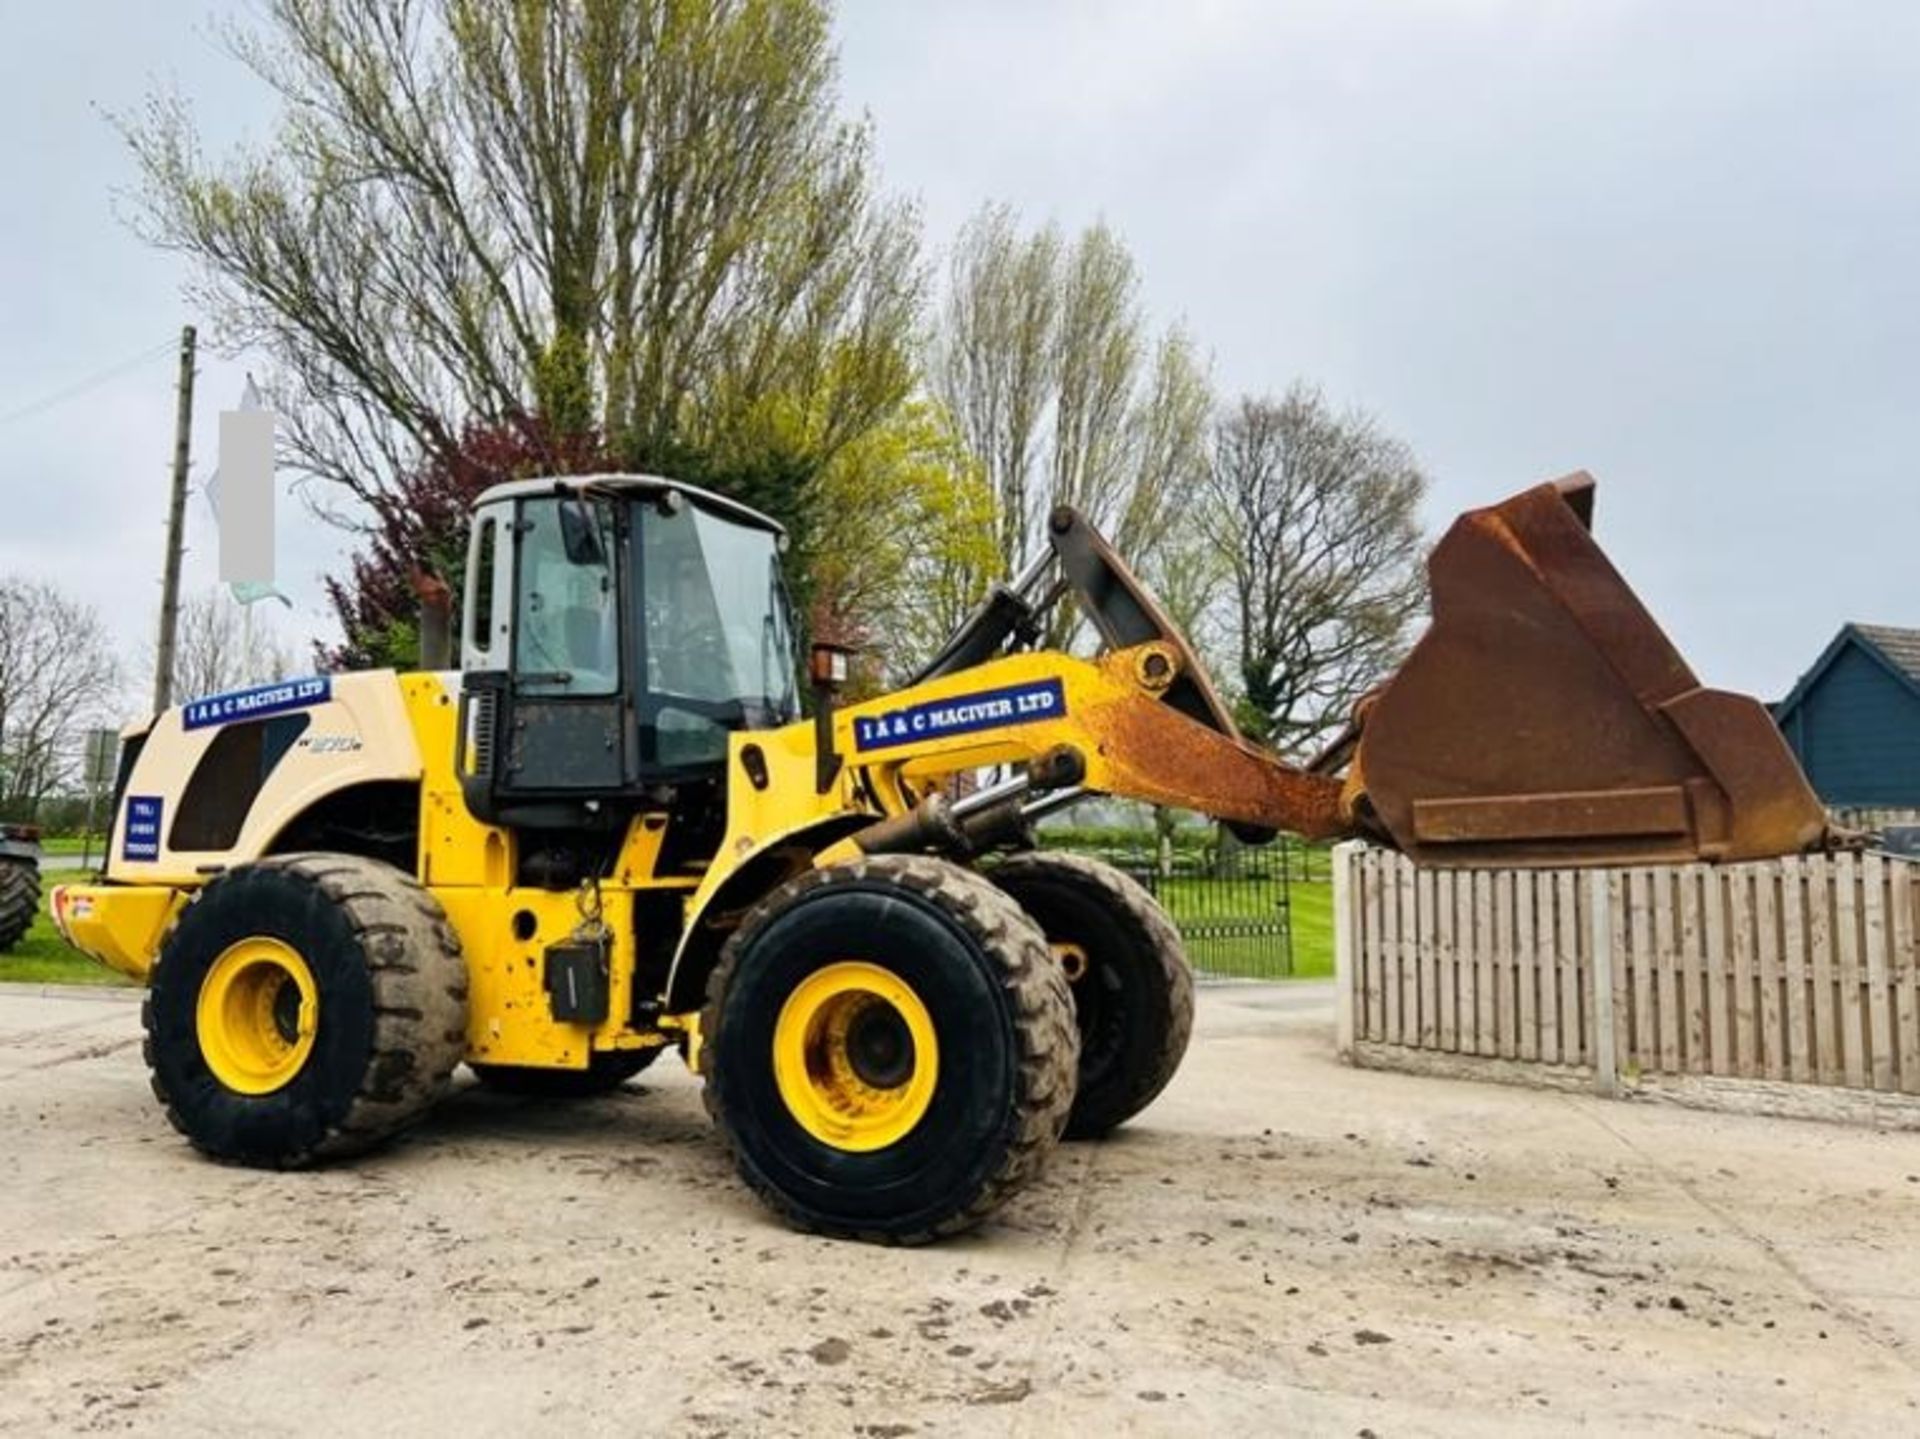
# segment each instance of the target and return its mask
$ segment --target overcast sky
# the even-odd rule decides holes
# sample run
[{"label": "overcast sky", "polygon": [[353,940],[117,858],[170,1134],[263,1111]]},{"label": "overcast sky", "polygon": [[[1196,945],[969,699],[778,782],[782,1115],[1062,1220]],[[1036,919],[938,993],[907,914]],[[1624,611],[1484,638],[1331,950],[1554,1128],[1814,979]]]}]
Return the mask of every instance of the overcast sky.
[{"label": "overcast sky", "polygon": [[[843,0],[844,102],[872,116],[888,185],[920,199],[934,246],[987,198],[1071,227],[1105,217],[1135,250],[1155,316],[1184,319],[1212,358],[1222,392],[1281,390],[1297,376],[1319,381],[1336,402],[1362,405],[1412,445],[1436,481],[1427,516],[1436,531],[1453,512],[1578,467],[1601,479],[1597,529],[1614,559],[1707,681],[1776,698],[1847,618],[1918,626],[1920,373],[1920,5],[1446,1],[1368,5],[1247,0]],[[179,262],[146,249],[114,220],[112,194],[131,172],[98,107],[128,107],[155,84],[178,86],[216,139],[268,130],[268,100],[179,5],[1,2],[0,119],[10,140],[0,164],[0,439],[7,455],[0,570],[55,577],[107,613],[130,658],[150,650],[171,437],[173,340],[185,319]],[[284,503],[281,574],[299,609],[278,621],[290,637],[329,631],[316,577],[338,558],[338,538]],[[245,361],[203,357],[195,477],[212,467],[218,410],[237,402]],[[196,496],[188,571],[195,587],[214,578],[213,532]],[[145,351],[148,358],[77,398],[18,413]]]}]

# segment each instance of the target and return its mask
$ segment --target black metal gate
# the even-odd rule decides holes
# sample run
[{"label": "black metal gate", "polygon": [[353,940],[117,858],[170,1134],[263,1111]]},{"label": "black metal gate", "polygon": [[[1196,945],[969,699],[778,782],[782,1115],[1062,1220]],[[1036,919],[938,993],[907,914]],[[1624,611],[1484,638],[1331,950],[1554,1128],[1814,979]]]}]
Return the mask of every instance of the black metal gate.
[{"label": "black metal gate", "polygon": [[1131,876],[1157,898],[1181,932],[1192,965],[1202,974],[1219,977],[1282,978],[1293,975],[1291,878],[1311,854],[1287,840],[1252,848],[1215,835],[1203,846],[1162,847],[1152,831],[1104,831],[1095,835],[1078,831],[1049,845],[1105,860]]}]

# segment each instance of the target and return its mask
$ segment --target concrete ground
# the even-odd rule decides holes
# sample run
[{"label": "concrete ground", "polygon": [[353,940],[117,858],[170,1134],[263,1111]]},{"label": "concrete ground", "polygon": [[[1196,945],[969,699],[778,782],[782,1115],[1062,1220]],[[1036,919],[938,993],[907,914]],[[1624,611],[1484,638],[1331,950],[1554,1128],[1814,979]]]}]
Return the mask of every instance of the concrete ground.
[{"label": "concrete ground", "polygon": [[804,1238],[776,1226],[735,1182],[676,1061],[611,1099],[559,1107],[460,1091],[410,1139],[349,1167],[289,1175],[226,1169],[199,1160],[170,1132],[145,1090],[135,1004],[113,997],[0,993],[0,1432],[72,1431],[809,1433],[875,1437],[953,1433],[1558,1433],[1582,1425],[1601,1432],[1888,1433],[1920,1430],[1920,1138],[1347,1069],[1332,1060],[1330,990],[1299,986],[1205,989],[1195,1047],[1172,1090],[1118,1140],[1063,1149],[1046,1179],[979,1234],[925,1250],[891,1251]]}]

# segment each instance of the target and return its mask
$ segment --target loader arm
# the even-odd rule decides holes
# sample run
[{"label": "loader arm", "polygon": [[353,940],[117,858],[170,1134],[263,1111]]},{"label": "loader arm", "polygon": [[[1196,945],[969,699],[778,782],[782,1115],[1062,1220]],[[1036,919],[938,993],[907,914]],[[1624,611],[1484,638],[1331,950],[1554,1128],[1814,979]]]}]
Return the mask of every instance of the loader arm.
[{"label": "loader arm", "polygon": [[[1539,866],[1751,859],[1807,851],[1831,839],[1822,807],[1764,708],[1751,698],[1703,687],[1589,534],[1594,482],[1582,472],[1461,516],[1429,557],[1433,620],[1402,666],[1358,706],[1352,725],[1325,756],[1302,769],[1243,738],[1190,646],[1122,560],[1077,512],[1057,509],[1050,521],[1051,557],[996,591],[910,687],[837,714],[833,741],[879,807],[896,820],[954,773],[989,765],[1028,765],[1029,781],[1009,786],[1001,810],[1034,813],[1044,789],[1110,794],[1194,811],[1229,823],[1245,837],[1366,835],[1430,864]],[[1020,652],[1040,631],[1043,610],[1070,590],[1108,647],[1092,661],[1047,651]],[[932,823],[878,828],[868,843],[911,846],[938,838]],[[994,824],[975,820],[974,831],[991,839]]]},{"label": "loader arm", "polygon": [[[836,744],[886,811],[901,814],[951,775],[990,766],[1025,765],[1046,776],[1045,787],[1097,793],[1181,808],[1261,831],[1285,830],[1319,839],[1354,832],[1354,822],[1343,810],[1341,780],[1290,767],[1269,751],[1181,712],[1166,701],[1181,679],[1206,678],[1169,643],[1156,640],[1086,660],[1050,650],[1006,656],[845,709],[835,715]],[[1013,795],[1023,807],[1038,797],[1035,785]]]}]

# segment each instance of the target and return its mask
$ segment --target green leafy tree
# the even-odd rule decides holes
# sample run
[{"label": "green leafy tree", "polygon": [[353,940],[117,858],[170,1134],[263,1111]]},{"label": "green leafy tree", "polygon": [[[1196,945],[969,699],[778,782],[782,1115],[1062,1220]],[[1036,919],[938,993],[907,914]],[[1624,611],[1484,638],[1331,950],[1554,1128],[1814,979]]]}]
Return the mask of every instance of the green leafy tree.
[{"label": "green leafy tree", "polygon": [[999,556],[993,538],[994,506],[982,468],[970,453],[945,410],[924,397],[901,408],[890,421],[842,450],[821,476],[821,538],[815,570],[815,629],[861,646],[867,652],[866,677],[870,684],[898,682],[928,658],[960,623],[994,574]]},{"label": "green leafy tree", "polygon": [[[256,26],[229,31],[230,46],[285,102],[273,142],[210,162],[184,103],[161,97],[123,125],[141,175],[137,224],[152,240],[195,261],[194,296],[231,344],[265,350],[275,361],[269,388],[293,463],[323,482],[311,492],[333,517],[363,524],[420,464],[458,465],[463,434],[532,419],[562,447],[592,435],[623,466],[669,471],[737,493],[788,521],[807,554],[814,480],[842,449],[888,418],[912,389],[921,280],[916,217],[875,195],[867,130],[839,119],[829,6],[812,0],[385,0],[264,0]],[[817,418],[799,434],[774,435],[763,408],[773,394]]]}]

